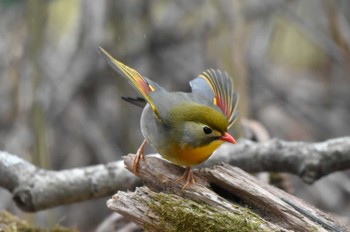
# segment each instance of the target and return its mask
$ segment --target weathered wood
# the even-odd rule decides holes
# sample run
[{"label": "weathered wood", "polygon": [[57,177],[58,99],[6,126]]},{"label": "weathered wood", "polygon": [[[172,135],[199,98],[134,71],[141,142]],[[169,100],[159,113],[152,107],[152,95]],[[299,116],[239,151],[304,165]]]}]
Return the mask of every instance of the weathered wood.
[{"label": "weathered wood", "polygon": [[[120,191],[107,202],[108,207],[132,220],[144,228],[151,231],[350,231],[344,226],[339,224],[335,219],[295,197],[276,188],[260,181],[254,177],[238,168],[223,164],[212,167],[194,171],[196,184],[182,190],[183,183],[177,183],[177,179],[182,175],[185,169],[155,157],[146,157],[146,161],[140,161],[139,176],[145,183],[147,187],[138,188],[135,192],[124,192]],[[132,161],[135,156],[131,154],[125,157],[125,166],[132,171]]]}]

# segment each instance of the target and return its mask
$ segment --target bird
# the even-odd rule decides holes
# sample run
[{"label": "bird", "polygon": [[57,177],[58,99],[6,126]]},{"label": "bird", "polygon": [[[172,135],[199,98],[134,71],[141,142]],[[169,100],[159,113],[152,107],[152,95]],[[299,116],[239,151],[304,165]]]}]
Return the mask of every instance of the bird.
[{"label": "bird", "polygon": [[210,157],[214,150],[225,142],[236,144],[236,141],[227,131],[237,119],[238,113],[237,107],[238,101],[238,93],[234,92],[233,80],[229,77],[227,73],[216,69],[207,69],[190,82],[192,92],[171,92],[166,90],[155,82],[140,74],[135,70],[122,63],[114,58],[105,50],[99,46],[99,53],[115,71],[128,80],[131,85],[137,90],[142,97],[137,99],[125,98],[125,100],[137,105],[142,105],[142,100],[146,104],[142,112],[140,120],[140,125],[144,140],[138,149],[134,158],[132,168],[135,175],[138,175],[138,168],[140,160],[144,160],[144,147],[148,143],[165,159],[176,165],[186,167],[182,176],[178,178],[178,182],[186,180],[182,188],[184,190],[191,184],[196,184],[191,167],[202,163]]}]

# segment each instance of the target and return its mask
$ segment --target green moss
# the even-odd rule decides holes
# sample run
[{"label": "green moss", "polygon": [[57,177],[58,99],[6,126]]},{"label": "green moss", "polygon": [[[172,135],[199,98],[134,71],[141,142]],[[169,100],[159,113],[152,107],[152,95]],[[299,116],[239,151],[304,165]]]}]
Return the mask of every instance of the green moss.
[{"label": "green moss", "polygon": [[[251,212],[243,208],[239,209],[240,214],[229,212],[225,210],[219,210],[208,205],[198,203],[188,199],[185,199],[175,195],[160,193],[156,193],[151,197],[153,201],[146,202],[146,203],[150,209],[148,213],[156,216],[151,229],[154,230],[153,226],[156,224],[160,231],[172,232],[173,231],[205,232],[214,231],[239,231],[243,232],[254,231],[266,231],[266,229],[263,230],[260,226],[262,222],[258,216]],[[144,228],[148,231],[152,230],[149,228]]]},{"label": "green moss", "polygon": [[321,228],[313,227],[308,228],[308,231],[311,232],[316,232],[321,230]]},{"label": "green moss", "polygon": [[36,227],[31,225],[25,221],[21,220],[7,212],[8,211],[4,211],[0,212],[0,231],[3,232],[55,232],[67,232],[78,231],[75,229],[69,229],[56,225],[54,228],[48,229]]}]

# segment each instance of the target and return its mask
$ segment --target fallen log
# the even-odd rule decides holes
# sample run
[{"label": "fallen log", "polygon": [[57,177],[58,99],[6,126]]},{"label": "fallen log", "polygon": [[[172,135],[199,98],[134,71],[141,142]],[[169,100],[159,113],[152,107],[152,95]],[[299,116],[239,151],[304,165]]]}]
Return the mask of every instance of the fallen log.
[{"label": "fallen log", "polygon": [[[182,183],[177,183],[178,178],[184,173],[184,168],[174,165],[156,157],[148,157],[140,162],[139,169],[139,176],[144,182],[146,186],[138,188],[133,192],[126,192],[120,191],[107,201],[107,206],[114,211],[133,221],[148,231],[350,231],[350,229],[342,225],[329,215],[304,202],[296,197],[259,180],[238,168],[222,163],[213,167],[193,171],[197,184],[192,184],[182,191]],[[133,153],[123,158],[127,169],[132,170]]]}]

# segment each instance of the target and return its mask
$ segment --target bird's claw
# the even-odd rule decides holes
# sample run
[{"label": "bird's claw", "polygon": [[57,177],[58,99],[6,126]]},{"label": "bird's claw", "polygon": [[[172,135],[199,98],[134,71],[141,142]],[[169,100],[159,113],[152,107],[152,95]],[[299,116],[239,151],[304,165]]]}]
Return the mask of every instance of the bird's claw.
[{"label": "bird's claw", "polygon": [[184,179],[186,179],[186,181],[182,188],[182,190],[186,189],[190,184],[195,184],[195,180],[193,174],[193,173],[190,167],[186,167],[186,169],[183,175],[177,179],[177,183]]},{"label": "bird's claw", "polygon": [[147,141],[145,139],[139,148],[136,153],[136,155],[133,161],[133,166],[132,168],[135,175],[138,175],[139,174],[138,169],[139,164],[140,160],[140,159],[145,160],[144,155],[144,147]]}]

